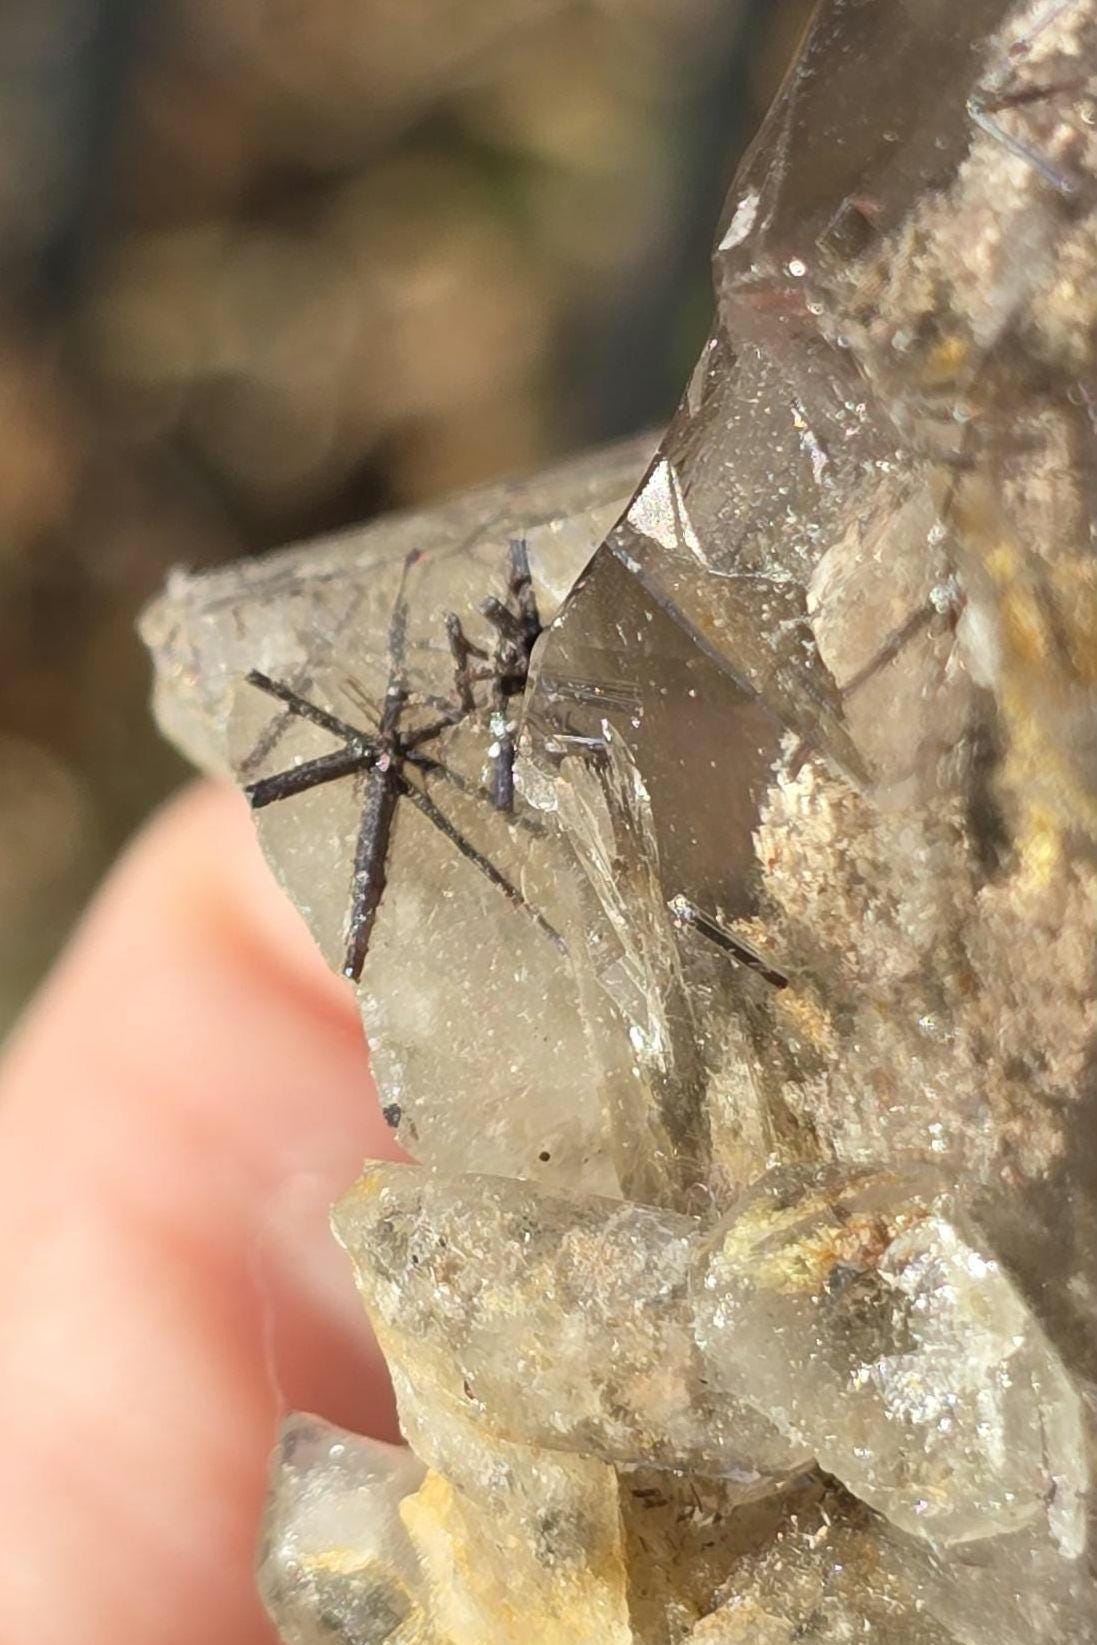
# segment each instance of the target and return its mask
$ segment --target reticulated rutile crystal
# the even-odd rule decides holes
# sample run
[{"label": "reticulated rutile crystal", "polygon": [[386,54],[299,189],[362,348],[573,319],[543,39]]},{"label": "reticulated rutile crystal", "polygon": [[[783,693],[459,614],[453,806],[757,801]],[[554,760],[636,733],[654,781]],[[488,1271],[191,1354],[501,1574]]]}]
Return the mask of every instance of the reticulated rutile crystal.
[{"label": "reticulated rutile crystal", "polygon": [[1097,1639],[1093,1483],[1097,1378],[1097,1000],[1097,0],[827,0],[733,189],[716,240],[717,325],[666,438],[600,454],[553,474],[171,588],[146,617],[165,725],[202,764],[235,774],[257,807],[265,850],[334,965],[356,976],[383,1104],[417,1166],[371,1168],[335,1216],[393,1375],[411,1455],[292,1422],[273,1470],[261,1586],[287,1641],[401,1645],[847,1645],[1084,1645]]}]

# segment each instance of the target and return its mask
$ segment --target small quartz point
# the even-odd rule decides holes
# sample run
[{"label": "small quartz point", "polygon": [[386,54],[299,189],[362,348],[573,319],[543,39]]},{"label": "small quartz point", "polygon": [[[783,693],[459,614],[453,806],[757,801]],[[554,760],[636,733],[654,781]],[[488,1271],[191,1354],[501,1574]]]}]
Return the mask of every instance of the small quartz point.
[{"label": "small quartz point", "polygon": [[856,1177],[794,1169],[771,1172],[713,1229],[697,1267],[697,1326],[707,1378],[771,1412],[789,1436],[811,1444],[820,1465],[898,1527],[943,1547],[1046,1522],[1063,1555],[1074,1559],[1084,1546],[1084,1411],[1052,1346],[986,1244],[930,1170],[906,1178],[892,1171]]},{"label": "small quartz point", "polygon": [[286,1640],[512,1645],[1097,1645],[1097,0],[822,0],[775,106],[735,181],[715,239],[716,325],[666,437],[597,454],[540,477],[207,577],[178,577],[146,617],[163,724],[202,766],[234,775],[255,806],[264,850],[334,966],[354,975],[383,1105],[414,1165],[371,1167],[336,1209],[336,1227],[391,1368],[410,1457],[343,1440],[338,1466],[319,1435],[276,1464],[261,1577]]},{"label": "small quartz point", "polygon": [[801,1440],[789,1441],[746,1400],[708,1394],[713,1372],[698,1351],[693,1315],[692,1272],[703,1225],[699,1220],[615,1200],[552,1193],[507,1179],[483,1177],[445,1178],[404,1166],[375,1166],[336,1210],[336,1232],[352,1257],[361,1293],[378,1335],[401,1364],[414,1364],[418,1388],[429,1376],[437,1401],[456,1405],[508,1440],[552,1450],[581,1452],[620,1464],[687,1468],[736,1481],[744,1499],[810,1465],[813,1453]]},{"label": "small quartz point", "polygon": [[438,1637],[428,1619],[425,1578],[400,1518],[400,1505],[421,1486],[425,1469],[407,1449],[364,1439],[311,1416],[293,1415],[285,1422],[271,1465],[271,1483],[259,1561],[260,1590],[288,1645],[329,1645],[333,1639],[351,1639],[365,1645],[438,1645]]}]

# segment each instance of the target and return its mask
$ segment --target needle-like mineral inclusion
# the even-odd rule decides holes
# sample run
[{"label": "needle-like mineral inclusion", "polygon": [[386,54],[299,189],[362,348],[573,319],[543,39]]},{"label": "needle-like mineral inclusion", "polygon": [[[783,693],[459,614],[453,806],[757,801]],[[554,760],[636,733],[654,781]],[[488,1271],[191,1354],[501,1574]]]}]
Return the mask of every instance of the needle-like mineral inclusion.
[{"label": "needle-like mineral inclusion", "polygon": [[163,724],[201,765],[232,773],[253,799],[265,850],[335,968],[354,972],[385,1112],[417,1164],[369,1168],[334,1218],[394,1377],[407,1453],[293,1418],[274,1459],[261,1588],[288,1645],[854,1645],[1089,1645],[1097,1640],[1094,1520],[1097,1378],[1097,0],[824,0],[774,110],[736,179],[715,240],[717,324],[666,437],[595,455],[551,474],[205,578],[178,578],[146,618]]}]

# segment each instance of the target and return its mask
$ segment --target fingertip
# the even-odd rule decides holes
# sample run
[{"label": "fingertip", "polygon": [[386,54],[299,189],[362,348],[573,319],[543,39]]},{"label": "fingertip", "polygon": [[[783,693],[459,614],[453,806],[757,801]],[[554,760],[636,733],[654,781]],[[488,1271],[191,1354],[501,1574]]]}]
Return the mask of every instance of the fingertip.
[{"label": "fingertip", "polygon": [[16,1038],[0,1082],[0,1451],[0,1638],[54,1640],[254,1641],[270,1637],[253,1590],[250,1558],[280,1397],[389,1438],[392,1420],[381,1360],[367,1332],[344,1260],[327,1232],[327,1204],[354,1179],[364,1157],[395,1152],[377,1107],[352,992],[323,965],[300,918],[281,895],[259,853],[245,805],[225,788],[199,784],[167,805],[114,871]]}]

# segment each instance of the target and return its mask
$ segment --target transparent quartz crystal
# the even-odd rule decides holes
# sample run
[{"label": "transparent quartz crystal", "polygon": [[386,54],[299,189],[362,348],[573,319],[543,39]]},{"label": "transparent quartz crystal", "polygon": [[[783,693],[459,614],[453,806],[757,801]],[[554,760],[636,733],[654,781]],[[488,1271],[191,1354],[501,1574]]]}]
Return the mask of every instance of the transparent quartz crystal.
[{"label": "transparent quartz crystal", "polygon": [[[416,1165],[369,1169],[335,1219],[395,1378],[409,1472],[367,1450],[353,1506],[342,1469],[276,1462],[262,1587],[288,1641],[321,1639],[332,1615],[352,1645],[526,1645],[851,1645],[1093,1645],[1097,1640],[1094,1462],[1097,1457],[1097,989],[1097,0],[823,0],[774,109],[735,181],[715,239],[716,326],[667,433],[547,475],[210,577],[177,580],[146,618],[164,724],[200,763],[239,779],[256,807],[264,849],[334,965],[355,976],[384,1108]],[[398,1572],[404,1610],[384,1634],[373,1616]]]},{"label": "transparent quartz crystal", "polygon": [[260,1587],[288,1645],[329,1645],[332,1637],[350,1638],[374,1645],[433,1645],[437,1637],[428,1621],[425,1581],[399,1515],[401,1502],[419,1489],[425,1470],[407,1449],[365,1440],[318,1419],[299,1415],[286,1420],[271,1466],[271,1487],[260,1553]]},{"label": "transparent quartz crystal", "polygon": [[1039,1521],[1066,1557],[1075,1558],[1083,1545],[1084,1440],[1082,1403],[1031,1312],[934,1172],[879,1172],[853,1178],[799,1169],[773,1171],[736,1203],[710,1237],[696,1270],[696,1333],[710,1384],[759,1403],[789,1435],[811,1443],[821,1465],[898,1527],[941,1546],[999,1535]]},{"label": "transparent quartz crystal", "polygon": [[[406,796],[397,806],[380,902],[359,999],[385,1115],[417,1158],[616,1190],[571,964],[544,927],[567,924],[573,892],[561,868],[561,842],[519,795],[513,813],[500,812],[486,799],[496,732],[482,684],[478,710],[417,747],[413,756],[436,765],[411,769],[437,814],[521,893],[522,904],[512,901]],[[511,541],[524,542],[540,618],[546,623],[625,500],[653,442],[642,439],[530,481],[478,491],[428,515],[411,515],[238,569],[195,578],[177,575],[164,598],[145,615],[144,631],[158,659],[157,702],[162,720],[196,761],[248,785],[338,751],[340,739],[248,681],[253,670],[367,734],[376,730],[394,672],[392,617],[399,597],[406,601],[406,678],[410,697],[402,721],[409,741],[459,706],[446,618],[458,614],[470,643],[489,650],[495,636],[479,606],[506,596]],[[364,780],[348,775],[257,811],[263,848],[333,966],[344,965]]]},{"label": "transparent quartz crystal", "polygon": [[707,1394],[713,1373],[699,1353],[693,1319],[692,1272],[701,1225],[698,1220],[607,1199],[549,1194],[512,1180],[485,1177],[445,1178],[401,1166],[374,1168],[336,1210],[336,1230],[351,1256],[368,1311],[402,1363],[415,1359],[417,1383],[430,1376],[440,1398],[466,1410],[505,1438],[554,1450],[583,1452],[617,1463],[691,1468],[737,1482],[745,1499],[763,1489],[768,1479],[794,1475],[811,1463],[812,1451],[802,1440],[789,1441],[748,1401]]}]

